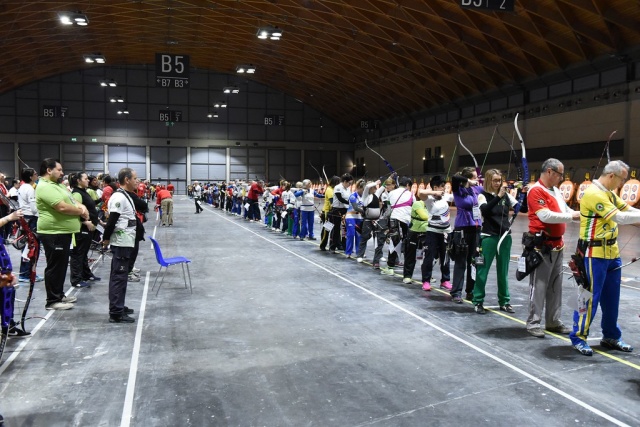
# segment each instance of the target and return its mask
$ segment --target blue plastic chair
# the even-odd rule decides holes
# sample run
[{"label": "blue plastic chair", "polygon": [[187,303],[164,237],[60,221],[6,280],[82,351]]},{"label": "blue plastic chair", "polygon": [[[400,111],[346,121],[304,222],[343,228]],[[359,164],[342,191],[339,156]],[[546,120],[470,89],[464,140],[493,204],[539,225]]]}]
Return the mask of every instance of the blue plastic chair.
[{"label": "blue plastic chair", "polygon": [[156,276],[156,278],[152,287],[152,291],[154,289],[160,273],[163,267],[166,267],[157,291],[156,296],[158,295],[160,289],[169,266],[173,265],[182,264],[184,283],[185,281],[185,289],[187,288],[187,284],[185,270],[185,264],[189,279],[189,289],[192,294],[191,278],[188,264],[192,261],[184,257],[180,257],[164,258],[159,244],[155,239],[150,236],[148,236],[151,241],[153,245],[157,261],[160,265],[160,268]]}]

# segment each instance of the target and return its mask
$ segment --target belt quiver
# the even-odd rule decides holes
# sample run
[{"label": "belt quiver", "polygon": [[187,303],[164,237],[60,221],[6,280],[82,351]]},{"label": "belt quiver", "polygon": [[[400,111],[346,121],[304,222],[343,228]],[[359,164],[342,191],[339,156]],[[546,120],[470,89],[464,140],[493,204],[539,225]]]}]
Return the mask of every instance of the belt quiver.
[{"label": "belt quiver", "polygon": [[543,245],[544,237],[542,234],[538,235],[524,231],[522,239],[523,251],[521,256],[525,261],[525,271],[516,270],[516,278],[519,282],[530,274],[542,263],[543,259],[542,254],[536,250],[536,247],[540,248],[544,251],[547,246]]}]

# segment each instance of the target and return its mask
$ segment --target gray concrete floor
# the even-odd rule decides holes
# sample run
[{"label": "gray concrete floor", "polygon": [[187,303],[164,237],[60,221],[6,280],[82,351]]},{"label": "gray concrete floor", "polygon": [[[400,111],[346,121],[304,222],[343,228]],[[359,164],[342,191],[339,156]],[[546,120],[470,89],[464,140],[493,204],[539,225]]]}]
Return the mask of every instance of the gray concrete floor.
[{"label": "gray concrete floor", "polygon": [[[529,336],[524,329],[528,300],[528,283],[509,281],[515,315],[493,310],[483,317],[474,313],[471,303],[453,304],[445,291],[422,292],[419,283],[403,284],[400,277],[382,276],[369,265],[318,250],[317,242],[295,240],[207,206],[201,215],[194,215],[193,201],[177,196],[174,227],[154,227],[155,221],[147,222],[147,234],[155,234],[167,256],[181,255],[192,259],[193,296],[184,287],[180,267],[171,267],[158,297],[150,290],[158,268],[149,242],[142,242],[138,265],[143,271],[143,281],[129,284],[126,304],[135,310],[136,324],[108,324],[107,293],[109,262],[98,262],[95,273],[104,279],[89,289],[69,290],[79,298],[73,311],[45,312],[43,284],[37,284],[31,315],[47,316],[47,320],[31,319],[26,326],[34,332],[31,338],[10,338],[0,369],[0,412],[4,414],[7,426],[382,426],[495,425],[499,426],[640,425],[640,269],[637,263],[625,268],[619,321],[626,341],[639,348],[629,355],[599,348],[599,316],[594,322],[591,334],[596,355],[588,359],[571,348],[566,337],[549,334],[543,340]],[[624,261],[638,255],[637,227],[623,227],[620,239]],[[497,306],[494,272],[487,285],[487,306]],[[567,232],[568,248],[574,248],[578,228],[574,223]],[[515,221],[514,236],[519,236],[526,225],[525,215]],[[565,301],[573,289],[573,282],[564,277]],[[571,325],[571,311],[565,307],[562,320]],[[419,280],[419,264],[413,277]],[[520,248],[514,241],[513,254]],[[10,251],[17,263],[17,251]]]}]

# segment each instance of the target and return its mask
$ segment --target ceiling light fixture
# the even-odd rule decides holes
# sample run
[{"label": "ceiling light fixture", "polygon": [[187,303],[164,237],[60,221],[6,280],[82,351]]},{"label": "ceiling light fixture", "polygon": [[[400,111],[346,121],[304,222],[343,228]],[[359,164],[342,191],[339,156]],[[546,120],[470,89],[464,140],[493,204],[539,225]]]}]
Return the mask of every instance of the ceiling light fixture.
[{"label": "ceiling light fixture", "polygon": [[268,27],[263,27],[258,29],[257,36],[260,39],[266,39],[268,38],[272,40],[279,40],[282,36],[283,31],[277,27],[270,26],[266,26]]},{"label": "ceiling light fixture", "polygon": [[210,118],[216,118],[218,117],[218,113],[215,111],[212,113],[208,113],[207,117]]},{"label": "ceiling light fixture", "polygon": [[223,89],[223,93],[228,94],[235,94],[239,93],[240,89],[236,86],[228,86],[230,87],[226,87]]},{"label": "ceiling light fixture", "polygon": [[216,102],[214,105],[215,108],[227,108],[227,103],[225,102]]},{"label": "ceiling light fixture", "polygon": [[128,115],[129,113],[130,112],[126,109],[122,110],[118,110],[117,113],[117,114],[121,115],[123,114]]},{"label": "ceiling light fixture", "polygon": [[103,55],[99,54],[85,54],[87,55],[83,55],[83,57],[86,63],[94,63],[103,64],[106,62],[106,58]]},{"label": "ceiling light fixture", "polygon": [[116,97],[111,97],[110,100],[111,103],[123,103],[124,101],[124,99],[120,96]]},{"label": "ceiling light fixture", "polygon": [[250,74],[254,74],[256,70],[256,67],[252,65],[240,65],[236,67],[236,72],[239,74],[245,74],[243,73]]},{"label": "ceiling light fixture", "polygon": [[117,82],[116,81],[112,79],[107,79],[109,80],[102,80],[99,82],[100,86],[105,87],[115,87],[117,86]]},{"label": "ceiling light fixture", "polygon": [[64,25],[68,25],[87,26],[89,21],[86,15],[80,12],[60,12],[58,15],[60,22]]}]

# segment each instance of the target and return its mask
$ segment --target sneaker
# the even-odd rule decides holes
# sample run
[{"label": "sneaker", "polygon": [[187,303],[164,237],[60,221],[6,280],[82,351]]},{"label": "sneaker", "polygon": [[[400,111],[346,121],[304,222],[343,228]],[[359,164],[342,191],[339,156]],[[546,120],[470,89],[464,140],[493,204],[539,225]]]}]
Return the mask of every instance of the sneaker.
[{"label": "sneaker", "polygon": [[74,303],[77,301],[77,297],[75,296],[66,296],[62,298],[62,302],[65,303]]},{"label": "sneaker", "polygon": [[431,287],[429,282],[423,282],[422,289],[424,291],[431,291]]},{"label": "sneaker", "polygon": [[393,268],[389,267],[385,268],[380,268],[380,271],[382,275],[394,275],[394,271]]},{"label": "sneaker", "polygon": [[468,301],[472,301],[473,299],[473,293],[471,292],[467,292],[466,295],[465,299]]},{"label": "sneaker", "polygon": [[84,280],[87,281],[85,280],[91,281],[100,281],[101,279],[101,278],[94,275],[92,276],[87,279]]},{"label": "sneaker", "polygon": [[404,265],[404,263],[399,261],[397,263],[396,261],[395,267],[403,267]]},{"label": "sneaker", "polygon": [[140,273],[141,271],[141,269],[134,267],[133,266],[132,272],[135,273]]},{"label": "sneaker", "polygon": [[[22,337],[31,335],[31,333],[23,330],[24,329],[18,328],[16,324],[14,324],[9,328],[8,332],[8,336],[15,337]],[[1,422],[0,425],[2,425]]]},{"label": "sneaker", "polygon": [[109,320],[110,323],[134,323],[135,319],[131,317],[126,314],[121,314],[123,315],[110,315]]},{"label": "sneaker", "polygon": [[18,323],[17,325],[13,320],[11,320],[9,326],[8,335],[14,337],[19,337],[28,336],[32,334],[18,327]]},{"label": "sneaker", "polygon": [[130,273],[128,276],[128,281],[131,282],[140,282],[140,277],[135,275],[135,274]]},{"label": "sneaker", "polygon": [[547,331],[555,333],[564,334],[569,334],[572,332],[572,328],[568,327],[563,324],[560,325],[555,327],[549,327],[545,328]]},{"label": "sneaker", "polygon": [[535,336],[533,337],[544,338],[545,336],[545,334],[542,328],[536,327],[534,328],[528,328],[527,331],[530,335]]},{"label": "sneaker", "polygon": [[478,304],[476,304],[474,308],[475,313],[480,314],[486,314],[486,310],[484,308],[482,303]]},{"label": "sneaker", "polygon": [[74,284],[71,286],[78,288],[86,288],[91,286],[88,282],[82,281],[76,284]]},{"label": "sneaker", "polygon": [[380,262],[385,262],[388,260],[384,257],[381,257],[380,260]]},{"label": "sneaker", "polygon": [[317,239],[318,238],[312,237],[308,237],[308,240],[316,241]]},{"label": "sneaker", "polygon": [[124,306],[124,313],[127,314],[133,314],[134,312],[134,310],[129,308],[126,306]]},{"label": "sneaker", "polygon": [[373,265],[373,269],[380,269],[380,264],[378,263],[374,263]]},{"label": "sneaker", "polygon": [[577,344],[573,345],[573,347],[583,355],[587,356],[591,356],[593,355],[593,351],[589,345],[585,342],[581,341]]},{"label": "sneaker", "polygon": [[322,251],[327,251],[326,247],[320,247],[318,248]]},{"label": "sneaker", "polygon": [[35,282],[40,282],[44,281],[44,278],[40,276],[36,275]]},{"label": "sneaker", "polygon": [[71,309],[75,306],[71,303],[60,302],[56,302],[45,306],[46,310],[66,310]]},{"label": "sneaker", "polygon": [[31,280],[27,277],[24,277],[20,276],[19,278],[19,282],[23,283],[27,283]]},{"label": "sneaker", "polygon": [[621,339],[602,338],[600,345],[606,348],[614,349],[626,352],[633,352],[633,347],[625,342]]},{"label": "sneaker", "polygon": [[405,277],[402,281],[404,284],[408,284],[412,283],[412,279],[410,278]]},{"label": "sneaker", "polygon": [[304,237],[300,237],[300,240],[303,241],[306,239]]},{"label": "sneaker", "polygon": [[363,257],[359,257],[355,260],[359,263],[361,263],[365,260],[364,259]]},{"label": "sneaker", "polygon": [[448,281],[443,281],[445,282],[441,282],[440,287],[442,289],[451,290],[452,288],[452,286],[450,282]]},{"label": "sneaker", "polygon": [[457,304],[461,304],[463,303],[463,299],[459,296],[455,296],[452,298],[452,302],[456,303]]},{"label": "sneaker", "polygon": [[511,305],[507,303],[506,305],[500,306],[500,310],[506,312],[511,313],[515,313],[515,311]]}]

